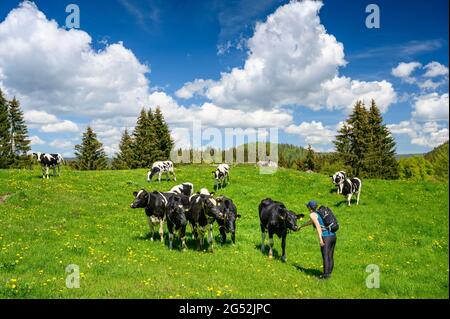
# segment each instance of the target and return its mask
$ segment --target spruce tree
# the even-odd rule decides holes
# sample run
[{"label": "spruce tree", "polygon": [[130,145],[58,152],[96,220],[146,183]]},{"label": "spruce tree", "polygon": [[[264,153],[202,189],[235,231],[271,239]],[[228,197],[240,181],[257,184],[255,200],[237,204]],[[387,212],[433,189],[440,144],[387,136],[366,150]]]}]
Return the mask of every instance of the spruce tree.
[{"label": "spruce tree", "polygon": [[346,121],[340,129],[339,129],[338,133],[334,142],[337,154],[337,158],[346,166],[352,168],[349,172],[348,169],[346,173],[353,174],[353,170],[352,166],[355,161],[355,156],[353,153],[353,149],[352,128]]},{"label": "spruce tree", "polygon": [[133,164],[133,154],[134,156],[133,147],[133,142],[132,138],[129,134],[127,129],[125,129],[120,142],[119,147],[119,151],[116,156],[113,160],[112,165],[113,169],[130,169]]},{"label": "spruce tree", "polygon": [[369,139],[369,146],[367,151],[365,165],[364,169],[370,177],[374,178],[395,179],[399,177],[398,166],[397,160],[395,159],[396,147],[395,141],[391,134],[385,125],[383,125],[383,119],[379,110],[374,100],[372,100],[370,109],[368,115],[368,119],[369,131],[368,135]]},{"label": "spruce tree", "polygon": [[76,145],[75,148],[76,163],[75,165],[77,169],[82,170],[99,170],[107,168],[107,158],[102,143],[97,140],[97,136],[90,126],[88,126],[86,131],[83,135],[81,144]]},{"label": "spruce tree", "polygon": [[152,118],[149,117],[151,113],[150,111],[147,113],[144,108],[143,108],[137,121],[133,134],[133,149],[134,157],[132,168],[146,168],[151,167],[155,156],[153,155],[156,149],[156,144],[155,137],[153,129],[153,123]]},{"label": "spruce tree", "polygon": [[3,94],[2,90],[0,88],[0,168],[6,168],[9,166],[12,153],[11,148],[11,128],[8,107],[8,103],[6,99]]},{"label": "spruce tree", "polygon": [[158,152],[157,156],[159,156],[161,160],[165,160],[169,159],[171,151],[174,145],[173,139],[172,139],[168,125],[165,120],[159,106],[156,109],[153,120]]},{"label": "spruce tree", "polygon": [[306,167],[304,167],[308,170],[314,171],[316,164],[316,156],[314,150],[313,150],[311,145],[309,143],[307,150],[307,152],[306,157],[304,161]]},{"label": "spruce tree", "polygon": [[30,144],[30,140],[28,140],[28,130],[25,122],[23,113],[20,108],[20,104],[18,100],[14,97],[12,101],[9,102],[9,111],[11,127],[11,137],[12,151],[16,156],[24,155],[31,150]]},{"label": "spruce tree", "polygon": [[366,159],[366,154],[369,147],[369,135],[368,113],[362,101],[358,101],[355,105],[353,112],[347,121],[351,128],[351,139],[352,143],[351,146],[352,160],[349,164],[353,167],[355,175],[361,177],[367,177],[364,170],[364,167]]}]

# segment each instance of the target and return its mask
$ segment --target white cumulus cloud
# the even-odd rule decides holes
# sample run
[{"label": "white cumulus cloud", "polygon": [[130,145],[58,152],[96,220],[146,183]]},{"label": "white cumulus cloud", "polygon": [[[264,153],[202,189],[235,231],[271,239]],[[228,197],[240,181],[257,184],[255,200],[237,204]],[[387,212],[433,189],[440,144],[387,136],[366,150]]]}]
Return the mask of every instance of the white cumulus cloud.
[{"label": "white cumulus cloud", "polygon": [[290,134],[295,134],[304,137],[305,141],[310,144],[330,144],[334,139],[336,134],[336,130],[325,127],[321,122],[311,121],[313,122],[303,122],[299,125],[290,125],[284,130]]},{"label": "white cumulus cloud", "polygon": [[63,120],[63,121],[56,123],[44,125],[40,128],[41,131],[45,133],[51,133],[70,132],[78,132],[79,128],[77,124],[71,121],[67,120]]},{"label": "white cumulus cloud", "polygon": [[423,75],[426,77],[434,77],[447,75],[449,74],[449,70],[448,67],[438,62],[434,61],[431,62],[424,66],[424,69],[426,69],[426,73]]},{"label": "white cumulus cloud", "polygon": [[415,101],[414,105],[414,109],[412,113],[413,118],[417,120],[444,120],[448,121],[449,117],[449,94],[447,93],[440,95],[435,92],[429,94],[418,96]]},{"label": "white cumulus cloud", "polygon": [[[217,105],[221,107],[231,108],[236,107],[247,110],[263,108],[268,109],[288,105],[300,105],[320,110],[325,104],[330,108],[350,108],[356,99],[387,97],[378,103],[385,111],[396,99],[395,92],[389,82],[363,82],[339,77],[338,68],[346,65],[343,44],[337,41],[333,35],[329,34],[321,23],[318,13],[323,4],[319,1],[293,1],[280,7],[263,22],[257,24],[253,35],[247,42],[248,56],[242,68],[235,67],[229,72],[221,72],[221,78],[217,81],[199,79],[188,83],[178,91],[178,97],[190,98],[195,94],[204,95]],[[329,88],[335,82],[341,82],[347,92],[338,98],[329,96],[336,93]]]}]

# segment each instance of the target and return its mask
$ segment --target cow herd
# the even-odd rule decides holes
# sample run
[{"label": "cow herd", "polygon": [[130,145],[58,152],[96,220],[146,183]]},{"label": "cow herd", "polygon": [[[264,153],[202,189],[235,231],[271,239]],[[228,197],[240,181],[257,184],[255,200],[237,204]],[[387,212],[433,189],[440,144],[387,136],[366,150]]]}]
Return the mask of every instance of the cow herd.
[{"label": "cow herd", "polygon": [[[130,206],[132,209],[143,208],[147,217],[150,230],[150,240],[154,241],[155,229],[157,227],[162,243],[164,239],[164,224],[167,223],[169,249],[173,249],[173,242],[177,234],[180,242],[180,249],[186,249],[186,229],[189,225],[192,236],[200,250],[204,248],[204,238],[207,232],[208,247],[213,251],[213,232],[214,224],[218,225],[222,243],[226,242],[227,236],[230,232],[232,244],[236,242],[236,220],[241,217],[235,204],[232,199],[222,195],[218,196],[204,188],[195,193],[193,183],[186,182],[175,186],[165,192],[156,191],[149,192],[143,189],[133,192],[134,199]],[[305,216],[290,210],[281,202],[266,198],[260,202],[258,209],[261,233],[261,251],[265,253],[265,237],[267,232],[269,239],[269,258],[272,258],[274,241],[272,236],[276,235],[281,239],[282,253],[281,260],[286,262],[286,237],[289,231],[296,231],[300,228],[296,223]],[[344,171],[340,171],[331,176],[332,182],[337,188],[337,193],[346,196],[349,207],[353,194],[357,197],[356,203],[358,206],[362,184],[359,178],[349,178]],[[60,165],[65,162],[60,154],[38,153],[32,153],[41,165],[44,178],[49,178],[49,168],[53,168],[54,174],[60,174]],[[176,182],[173,162],[169,161],[158,161],[153,164],[147,175],[147,181],[151,182],[155,175],[160,183],[163,173],[168,181],[171,175]],[[228,164],[220,164],[213,172],[215,189],[223,188],[230,180],[230,168]]]},{"label": "cow herd", "polygon": [[[164,241],[164,223],[166,222],[169,235],[169,249],[173,249],[173,242],[176,234],[179,237],[181,249],[187,249],[185,237],[187,224],[189,224],[192,235],[197,244],[197,249],[203,249],[205,233],[208,233],[207,240],[210,248],[213,249],[213,229],[214,223],[218,224],[223,243],[226,242],[227,233],[231,233],[231,240],[235,244],[236,219],[240,217],[238,213],[235,205],[231,199],[224,196],[215,197],[213,192],[211,193],[205,188],[200,189],[197,193],[194,193],[194,184],[186,182],[175,186],[166,192],[161,192],[157,191],[149,192],[144,189],[133,192],[134,199],[130,206],[134,209],[143,207],[147,216],[150,229],[150,239],[154,241],[154,228],[159,226],[160,241]],[[156,174],[160,177],[162,173],[170,172],[175,177],[173,170],[173,163],[169,161],[164,162],[158,162],[154,164],[148,174],[150,182],[152,177]],[[225,179],[229,178],[229,166],[225,164],[220,164],[215,173],[216,184],[222,187]]]}]

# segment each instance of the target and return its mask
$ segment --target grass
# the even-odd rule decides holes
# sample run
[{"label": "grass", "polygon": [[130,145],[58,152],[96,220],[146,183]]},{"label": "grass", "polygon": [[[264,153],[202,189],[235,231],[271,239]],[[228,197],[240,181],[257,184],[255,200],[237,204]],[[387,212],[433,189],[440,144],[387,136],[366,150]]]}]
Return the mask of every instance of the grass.
[{"label": "grass", "polygon": [[[448,298],[448,236],[448,183],[364,180],[360,205],[345,206],[343,196],[337,195],[327,176],[281,169],[274,175],[260,175],[257,168],[250,166],[232,166],[230,184],[221,192],[234,200],[242,217],[238,222],[236,246],[220,244],[217,227],[215,231],[216,248],[214,253],[196,251],[188,233],[189,250],[182,252],[176,249],[169,251],[166,245],[148,240],[148,228],[143,210],[133,210],[128,207],[133,199],[132,192],[140,188],[166,190],[183,181],[191,181],[197,190],[201,187],[212,188],[211,166],[177,166],[177,181],[146,184],[146,170],[86,172],[64,170],[61,177],[41,180],[39,170],[0,170],[0,196],[7,194],[0,205],[0,298]],[[312,227],[287,235],[287,263],[282,263],[279,257],[281,250],[279,238],[275,239],[275,258],[271,260],[259,250],[260,234],[257,208],[260,200],[267,197],[281,200],[292,210],[305,213],[305,204],[310,198],[333,209],[341,223],[336,246],[333,278],[327,281],[318,280],[322,265],[318,241]],[[81,285],[80,289],[67,289],[65,267],[73,263],[80,267]],[[380,288],[371,290],[366,287],[366,266],[374,263],[380,267]]]}]

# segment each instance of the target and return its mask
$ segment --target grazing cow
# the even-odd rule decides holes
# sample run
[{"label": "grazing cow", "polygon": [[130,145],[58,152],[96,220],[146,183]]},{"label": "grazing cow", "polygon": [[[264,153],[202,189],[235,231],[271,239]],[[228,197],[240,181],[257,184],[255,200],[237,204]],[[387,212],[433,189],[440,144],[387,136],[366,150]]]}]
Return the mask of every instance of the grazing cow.
[{"label": "grazing cow", "polygon": [[152,242],[154,239],[154,226],[157,226],[159,223],[159,229],[160,239],[162,243],[164,239],[164,223],[168,202],[168,198],[171,194],[170,195],[162,193],[156,191],[152,192],[148,192],[142,189],[137,192],[133,192],[135,199],[131,204],[131,208],[145,208],[145,212],[148,218],[148,222],[150,230],[150,238]]},{"label": "grazing cow", "polygon": [[190,196],[192,195],[194,191],[194,187],[192,183],[183,183],[170,188],[172,189],[168,192],[179,194],[183,194],[186,196]]},{"label": "grazing cow", "polygon": [[223,188],[226,180],[227,184],[229,181],[229,171],[230,169],[228,164],[220,164],[215,171],[212,172],[214,176],[215,180],[214,188],[216,189],[220,187],[221,188]]},{"label": "grazing cow", "polygon": [[347,178],[342,184],[342,195],[347,196],[348,207],[349,206],[351,205],[351,199],[354,193],[357,195],[357,205],[359,205],[359,201],[362,184],[361,180],[358,178],[350,178],[352,179]]},{"label": "grazing cow", "polygon": [[209,247],[213,250],[212,242],[213,240],[213,233],[212,235],[214,221],[218,218],[223,218],[217,206],[217,202],[211,195],[201,194],[197,194],[190,197],[190,208],[189,213],[187,217],[191,225],[192,232],[197,242],[197,249],[203,249],[204,235],[208,226],[208,239]]},{"label": "grazing cow", "polygon": [[299,229],[297,225],[297,220],[303,218],[304,214],[297,214],[287,209],[283,203],[275,201],[269,198],[262,200],[259,206],[259,210],[260,224],[262,235],[261,251],[264,253],[265,249],[264,243],[266,230],[268,231],[270,248],[269,253],[269,258],[272,258],[273,254],[273,235],[275,234],[282,239],[282,261],[285,262],[286,258],[285,248],[286,244],[286,238],[288,230],[296,231]]},{"label": "grazing cow", "polygon": [[241,217],[241,215],[237,213],[237,209],[235,205],[232,200],[224,196],[219,196],[216,200],[218,204],[218,208],[221,214],[222,214],[222,218],[217,218],[216,220],[219,226],[219,230],[222,238],[222,243],[226,243],[226,233],[231,233],[232,243],[235,244],[236,219]]},{"label": "grazing cow", "polygon": [[53,176],[56,176],[56,167],[58,170],[58,176],[60,176],[60,165],[65,162],[61,154],[53,154],[37,152],[38,153],[33,153],[33,155],[41,165],[44,179],[48,179],[49,177],[49,168],[53,168]]},{"label": "grazing cow", "polygon": [[181,249],[186,249],[185,237],[186,231],[186,226],[188,222],[186,215],[189,211],[190,205],[189,197],[182,194],[174,194],[169,197],[166,214],[168,231],[169,233],[169,249],[173,249],[173,241],[175,232],[178,232],[181,243]]},{"label": "grazing cow", "polygon": [[172,161],[159,161],[157,162],[153,163],[151,170],[148,172],[147,177],[147,181],[150,182],[155,175],[158,174],[158,180],[160,183],[162,174],[165,173],[168,181],[170,178],[169,173],[173,175],[174,181],[176,181],[176,177],[174,171],[174,167]]},{"label": "grazing cow", "polygon": [[343,171],[338,171],[340,172],[336,172],[333,176],[329,176],[332,178],[333,185],[334,183],[337,187],[337,194],[341,194],[343,185],[344,182],[347,177],[346,178],[346,173]]}]

